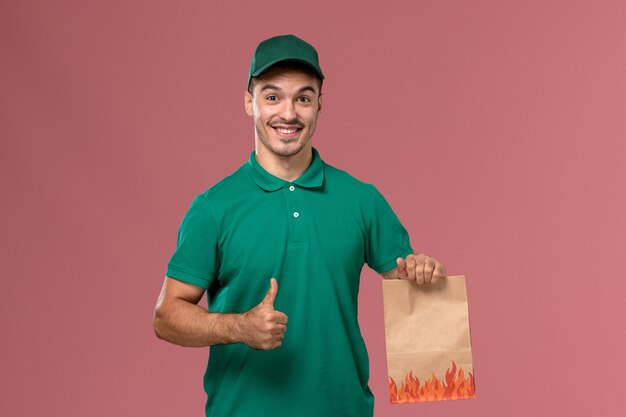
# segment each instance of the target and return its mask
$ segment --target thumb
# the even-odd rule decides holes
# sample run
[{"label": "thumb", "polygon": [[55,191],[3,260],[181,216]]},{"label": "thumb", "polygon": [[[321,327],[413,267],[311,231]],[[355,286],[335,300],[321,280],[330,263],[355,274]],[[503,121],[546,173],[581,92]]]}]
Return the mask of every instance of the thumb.
[{"label": "thumb", "polygon": [[406,270],[407,265],[405,260],[403,258],[399,257],[398,257],[396,261],[397,263],[397,270],[398,278],[404,278],[408,277]]},{"label": "thumb", "polygon": [[262,302],[262,304],[273,306],[276,296],[278,288],[277,282],[275,278],[272,277],[270,281],[270,288]]}]

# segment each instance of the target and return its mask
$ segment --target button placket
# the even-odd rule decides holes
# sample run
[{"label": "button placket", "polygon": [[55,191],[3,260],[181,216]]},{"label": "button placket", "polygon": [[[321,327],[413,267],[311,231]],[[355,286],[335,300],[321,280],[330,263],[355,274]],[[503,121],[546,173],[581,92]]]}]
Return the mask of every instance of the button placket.
[{"label": "button placket", "polygon": [[[288,188],[290,192],[293,192],[295,190],[295,186],[294,185],[290,185]],[[293,213],[293,217],[296,218],[298,218],[300,214],[299,213],[298,211],[294,211]]]},{"label": "button placket", "polygon": [[289,231],[289,241],[295,243],[307,241],[305,229],[306,229],[301,216],[303,215],[302,198],[301,190],[292,183],[287,183],[284,187],[284,191],[283,191],[287,201],[287,214],[290,218],[289,223],[290,224]]}]

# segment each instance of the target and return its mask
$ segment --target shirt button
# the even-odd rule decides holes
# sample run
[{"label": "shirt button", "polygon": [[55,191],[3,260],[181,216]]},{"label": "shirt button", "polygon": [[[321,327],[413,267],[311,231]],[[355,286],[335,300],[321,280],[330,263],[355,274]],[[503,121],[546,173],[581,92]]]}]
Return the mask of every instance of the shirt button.
[{"label": "shirt button", "polygon": [[299,217],[299,213],[298,212],[294,212],[293,215],[296,219],[297,218]]},{"label": "shirt button", "polygon": [[289,188],[290,191],[294,191],[295,189],[295,188],[292,184]]}]

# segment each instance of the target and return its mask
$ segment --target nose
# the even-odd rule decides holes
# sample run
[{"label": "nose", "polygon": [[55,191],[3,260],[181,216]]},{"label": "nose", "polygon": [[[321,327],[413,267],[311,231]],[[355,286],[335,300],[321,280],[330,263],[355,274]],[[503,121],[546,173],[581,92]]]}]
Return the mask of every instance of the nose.
[{"label": "nose", "polygon": [[284,100],[283,105],[280,110],[280,117],[287,122],[295,122],[297,119],[296,109],[294,103],[290,100]]}]

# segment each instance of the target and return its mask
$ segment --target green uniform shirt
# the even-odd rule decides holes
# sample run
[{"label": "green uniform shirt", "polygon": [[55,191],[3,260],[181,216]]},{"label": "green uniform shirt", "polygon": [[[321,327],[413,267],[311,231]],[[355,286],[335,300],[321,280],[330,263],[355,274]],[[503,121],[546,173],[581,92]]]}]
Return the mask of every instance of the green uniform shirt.
[{"label": "green uniform shirt", "polygon": [[177,247],[168,265],[167,276],[207,289],[210,312],[245,312],[260,303],[269,289],[271,276],[277,278],[278,290],[274,307],[288,316],[287,330],[281,347],[273,350],[255,350],[242,343],[211,346],[204,387],[207,394],[206,415],[213,417],[351,417],[372,416],[374,399],[368,384],[369,372],[368,354],[357,321],[357,298],[362,267],[366,263],[379,273],[393,269],[399,256],[405,257],[412,252],[408,234],[384,198],[373,185],[364,183],[322,161],[317,150],[313,149],[313,162],[297,180],[288,182],[271,175],[258,164],[253,150],[248,161],[235,172],[195,198],[180,226]]}]

